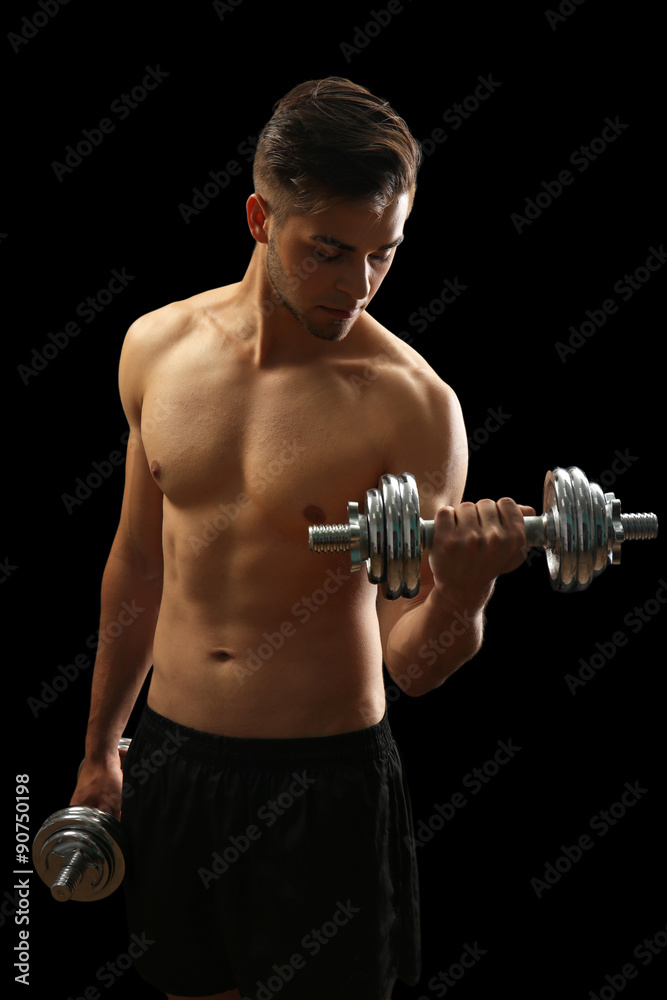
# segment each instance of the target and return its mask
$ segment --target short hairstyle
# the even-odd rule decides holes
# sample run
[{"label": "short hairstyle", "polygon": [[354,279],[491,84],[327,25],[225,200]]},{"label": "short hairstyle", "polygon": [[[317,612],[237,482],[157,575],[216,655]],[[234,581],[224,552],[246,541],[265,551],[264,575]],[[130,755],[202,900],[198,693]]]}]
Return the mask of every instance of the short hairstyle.
[{"label": "short hairstyle", "polygon": [[259,135],[253,170],[254,190],[265,199],[279,226],[292,214],[314,214],[341,200],[366,201],[380,215],[386,206],[398,196],[407,193],[411,210],[416,188],[416,178],[422,151],[404,121],[385,100],[373,95],[365,88],[341,77],[329,77],[325,79],[307,81],[295,87],[274,105],[272,116]]}]

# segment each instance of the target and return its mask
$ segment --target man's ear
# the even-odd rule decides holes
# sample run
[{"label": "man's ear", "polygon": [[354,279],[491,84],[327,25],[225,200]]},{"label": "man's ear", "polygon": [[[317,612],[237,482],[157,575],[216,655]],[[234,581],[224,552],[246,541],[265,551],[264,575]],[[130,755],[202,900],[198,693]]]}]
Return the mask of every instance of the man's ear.
[{"label": "man's ear", "polygon": [[266,202],[262,196],[254,192],[247,200],[246,208],[248,225],[253,238],[259,243],[268,244],[268,232],[267,228],[268,218],[268,210]]}]

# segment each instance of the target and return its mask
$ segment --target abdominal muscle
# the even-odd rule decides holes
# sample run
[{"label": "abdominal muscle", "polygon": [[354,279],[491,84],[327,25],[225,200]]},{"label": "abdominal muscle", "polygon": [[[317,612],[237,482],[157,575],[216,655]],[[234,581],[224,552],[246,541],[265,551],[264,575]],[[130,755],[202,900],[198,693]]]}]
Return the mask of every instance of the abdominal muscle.
[{"label": "abdominal muscle", "polygon": [[176,722],[203,731],[241,737],[285,738],[323,736],[359,730],[380,721],[385,709],[381,646],[375,604],[375,589],[362,573],[351,573],[347,554],[318,556],[308,551],[305,520],[293,531],[259,529],[250,511],[223,532],[198,546],[197,528],[201,539],[202,518],[188,513],[172,513],[164,523],[165,570],[163,596],[154,642],[153,671],[147,702],[154,711]]}]

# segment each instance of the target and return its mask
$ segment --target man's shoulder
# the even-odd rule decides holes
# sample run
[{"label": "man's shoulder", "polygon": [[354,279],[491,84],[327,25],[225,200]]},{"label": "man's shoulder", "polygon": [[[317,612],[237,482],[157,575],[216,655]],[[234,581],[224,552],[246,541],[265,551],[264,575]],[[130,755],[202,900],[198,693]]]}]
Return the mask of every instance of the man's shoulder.
[{"label": "man's shoulder", "polygon": [[459,404],[455,392],[415,348],[368,315],[366,351],[368,362],[367,378],[369,382],[377,380],[379,389],[383,388],[389,393],[394,395],[396,406],[413,408],[418,411],[447,410]]},{"label": "man's shoulder", "polygon": [[125,349],[147,351],[154,349],[164,349],[181,339],[194,329],[202,318],[214,304],[220,304],[233,286],[224,287],[198,293],[186,298],[172,301],[137,318],[128,329],[125,340]]},{"label": "man's shoulder", "polygon": [[189,339],[198,335],[206,326],[212,324],[209,313],[213,306],[224,300],[227,289],[222,288],[170,302],[137,318],[128,329],[123,342],[119,365],[119,382],[121,394],[126,411],[138,415],[148,382],[164,362],[168,363],[174,351],[184,346],[187,352]]},{"label": "man's shoulder", "polygon": [[455,504],[460,503],[467,472],[467,442],[461,405],[455,391],[416,350],[383,327],[378,333],[378,350],[372,362],[374,368],[369,371],[369,399],[374,387],[378,395],[372,409],[383,413],[384,441],[383,465],[389,473],[408,469],[416,478],[421,492],[426,483],[424,497],[430,500],[434,497],[433,482],[440,482],[439,498],[442,503]]}]

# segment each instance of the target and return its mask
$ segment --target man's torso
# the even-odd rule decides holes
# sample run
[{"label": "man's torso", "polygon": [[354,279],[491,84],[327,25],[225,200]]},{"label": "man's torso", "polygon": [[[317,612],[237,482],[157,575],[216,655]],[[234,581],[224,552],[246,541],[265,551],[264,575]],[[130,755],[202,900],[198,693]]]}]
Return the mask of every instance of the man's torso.
[{"label": "man's torso", "polygon": [[375,605],[376,591],[363,572],[351,574],[348,554],[313,556],[308,547],[308,524],[347,522],[347,501],[360,500],[382,473],[406,471],[384,468],[391,435],[419,357],[365,314],[343,342],[310,348],[309,335],[304,331],[304,354],[287,364],[256,363],[252,340],[235,311],[234,285],[176,304],[181,314],[177,330],[151,351],[144,378],[142,437],[147,461],[163,494],[164,589],[154,646],[154,667],[148,703],[159,713],[199,729],[231,735],[278,737],[322,735],[359,729],[377,722],[385,712],[381,646]]}]

